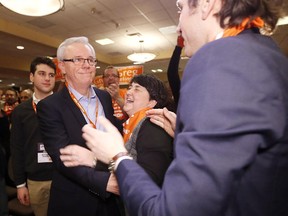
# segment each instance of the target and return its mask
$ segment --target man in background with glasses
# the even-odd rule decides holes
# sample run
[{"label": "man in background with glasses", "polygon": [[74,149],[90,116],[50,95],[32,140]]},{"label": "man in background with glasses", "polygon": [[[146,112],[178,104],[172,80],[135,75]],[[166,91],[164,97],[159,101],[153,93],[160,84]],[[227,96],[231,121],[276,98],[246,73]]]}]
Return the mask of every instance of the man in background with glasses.
[{"label": "man in background with glasses", "polygon": [[114,111],[114,116],[120,120],[124,120],[127,116],[125,112],[122,109],[124,105],[124,98],[127,91],[126,89],[120,89],[119,86],[120,76],[119,72],[116,68],[112,66],[108,66],[105,70],[103,74],[103,81],[105,90],[111,95],[112,99],[112,103]]},{"label": "man in background with glasses", "polygon": [[[73,168],[65,167],[61,161],[59,149],[71,144],[75,144],[87,148],[84,140],[82,137],[82,127],[87,123],[100,130],[105,129],[98,122],[99,116],[104,116],[110,120],[114,125],[117,125],[117,120],[113,115],[113,111],[111,98],[108,92],[91,87],[96,73],[96,57],[94,49],[86,37],[74,37],[66,39],[59,47],[57,51],[58,65],[65,78],[65,85],[61,90],[50,97],[41,101],[37,107],[37,111],[40,121],[44,145],[52,160],[56,169],[52,182],[48,211],[48,216],[61,216],[65,215],[74,216],[93,216],[97,215],[106,216],[115,216],[119,215],[116,196],[111,193],[118,193],[116,178],[108,172],[107,165],[96,161],[93,152],[90,156],[90,162],[94,168],[81,166]],[[118,124],[118,128],[121,132],[121,124]]]}]

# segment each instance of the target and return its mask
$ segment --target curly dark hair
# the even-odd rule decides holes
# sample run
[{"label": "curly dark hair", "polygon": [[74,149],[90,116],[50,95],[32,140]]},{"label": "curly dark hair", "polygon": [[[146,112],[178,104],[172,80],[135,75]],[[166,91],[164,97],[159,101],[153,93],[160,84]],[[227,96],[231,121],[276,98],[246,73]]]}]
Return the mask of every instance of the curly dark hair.
[{"label": "curly dark hair", "polygon": [[139,84],[147,90],[149,94],[150,100],[155,100],[157,103],[155,107],[153,108],[162,108],[166,107],[171,110],[173,110],[173,102],[167,88],[163,82],[159,79],[153,75],[147,74],[139,74],[141,75],[136,75],[131,79],[130,84],[135,83]]}]

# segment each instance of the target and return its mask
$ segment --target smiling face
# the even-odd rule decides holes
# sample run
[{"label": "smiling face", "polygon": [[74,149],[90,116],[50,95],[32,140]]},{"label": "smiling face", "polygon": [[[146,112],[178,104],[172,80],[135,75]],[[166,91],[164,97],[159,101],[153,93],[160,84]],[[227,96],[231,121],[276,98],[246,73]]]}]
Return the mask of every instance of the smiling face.
[{"label": "smiling face", "polygon": [[154,100],[150,100],[150,96],[146,88],[138,84],[133,82],[134,83],[131,83],[127,92],[125,96],[124,106],[123,109],[128,115],[130,117],[135,113],[145,108],[149,107],[151,108],[155,106],[156,105],[156,101]]},{"label": "smiling face", "polygon": [[[66,62],[61,61],[59,64],[60,69],[61,69],[63,74],[65,74],[65,78],[69,85],[71,85],[74,89],[78,90],[79,88],[88,87],[91,85],[95,77],[96,71],[96,67],[94,66],[89,65],[87,61],[85,60],[83,64],[77,65],[70,61],[66,61]],[[95,59],[95,55],[93,54],[91,49],[86,45],[82,43],[73,43],[66,47],[65,51],[64,52],[64,59],[82,58],[87,59]]]},{"label": "smiling face", "polygon": [[209,42],[215,40],[217,34],[224,30],[220,27],[219,20],[217,15],[221,7],[221,0],[197,0],[199,1],[191,0],[177,0],[178,13],[180,14],[179,18],[179,22],[177,30],[181,34],[184,39],[184,49],[186,56],[190,57],[196,52],[204,45]]},{"label": "smiling face", "polygon": [[104,72],[103,77],[104,87],[108,87],[110,84],[114,84],[114,83],[118,85],[119,85],[120,78],[116,68],[107,68]]}]

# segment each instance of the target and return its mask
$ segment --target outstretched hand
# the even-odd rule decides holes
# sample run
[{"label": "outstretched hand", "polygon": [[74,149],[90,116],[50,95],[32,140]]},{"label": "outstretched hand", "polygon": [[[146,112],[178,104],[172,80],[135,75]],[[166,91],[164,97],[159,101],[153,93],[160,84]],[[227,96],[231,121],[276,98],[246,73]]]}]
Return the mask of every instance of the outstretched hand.
[{"label": "outstretched hand", "polygon": [[176,123],[176,115],[174,112],[170,111],[166,108],[162,108],[164,109],[156,109],[148,110],[146,113],[147,117],[149,117],[151,122],[163,128],[170,136],[174,138]]},{"label": "outstretched hand", "polygon": [[127,152],[126,148],[124,146],[124,142],[122,136],[114,125],[108,120],[104,117],[99,117],[98,122],[102,125],[103,125],[106,131],[105,132],[95,129],[90,125],[85,125],[82,129],[83,133],[83,137],[86,141],[87,146],[93,151],[97,159],[103,162],[108,164],[111,159],[117,154],[121,152]]}]

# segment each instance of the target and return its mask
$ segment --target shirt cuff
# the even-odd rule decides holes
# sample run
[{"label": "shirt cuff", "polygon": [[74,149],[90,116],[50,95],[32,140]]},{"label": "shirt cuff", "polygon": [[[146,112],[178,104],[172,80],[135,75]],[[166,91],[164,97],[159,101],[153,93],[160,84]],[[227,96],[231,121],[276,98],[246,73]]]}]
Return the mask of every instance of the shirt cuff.
[{"label": "shirt cuff", "polygon": [[24,184],[17,185],[16,188],[19,188],[26,187],[26,183],[22,183]]},{"label": "shirt cuff", "polygon": [[129,160],[133,160],[134,159],[130,156],[121,156],[123,157],[119,157],[115,162],[114,171],[116,171],[118,166],[122,160],[129,159]]}]

